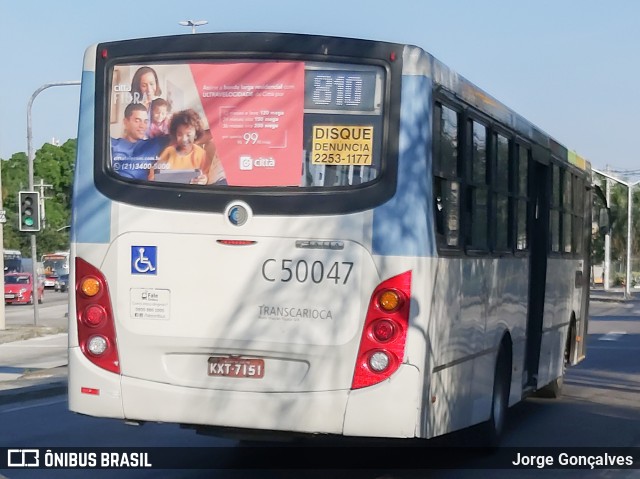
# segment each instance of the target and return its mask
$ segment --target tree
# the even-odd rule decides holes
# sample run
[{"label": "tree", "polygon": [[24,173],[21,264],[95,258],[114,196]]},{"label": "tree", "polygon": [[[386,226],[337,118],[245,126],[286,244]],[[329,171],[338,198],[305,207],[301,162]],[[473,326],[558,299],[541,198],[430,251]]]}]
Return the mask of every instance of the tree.
[{"label": "tree", "polygon": [[[36,152],[34,160],[34,186],[39,185],[41,178],[44,185],[52,185],[44,189],[45,219],[45,227],[35,235],[39,254],[52,251],[69,249],[69,231],[67,227],[70,223],[70,209],[77,140],[71,139],[60,146],[46,144]],[[24,256],[31,257],[29,234],[18,231],[17,204],[19,190],[28,190],[28,159],[23,151],[12,155],[10,159],[2,162],[2,198],[7,220],[4,226],[4,248],[21,250]]]},{"label": "tree", "polygon": [[[609,201],[610,213],[610,235],[611,257],[612,262],[622,264],[626,268],[628,226],[628,189],[626,185],[610,180],[610,190]],[[631,242],[632,272],[634,268],[634,258],[640,257],[640,243],[637,239],[640,232],[640,196],[640,189],[634,188],[632,192],[632,206],[631,217],[632,221]],[[592,247],[592,260],[594,265],[602,261],[604,257],[604,242],[595,238]],[[605,190],[605,182],[603,177],[599,176],[601,189]],[[594,215],[598,213],[601,205],[594,205]]]}]

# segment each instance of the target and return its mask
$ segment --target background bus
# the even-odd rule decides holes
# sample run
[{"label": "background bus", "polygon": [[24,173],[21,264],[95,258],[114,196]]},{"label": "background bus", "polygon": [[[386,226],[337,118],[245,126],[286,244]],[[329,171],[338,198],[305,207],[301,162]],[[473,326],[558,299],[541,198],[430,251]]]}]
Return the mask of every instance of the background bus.
[{"label": "background bus", "polygon": [[[33,263],[31,258],[22,258],[22,264],[23,272],[27,272],[32,273],[33,269]],[[45,275],[44,270],[44,266],[42,262],[37,262],[36,267],[36,274],[39,279],[44,283]]]},{"label": "background bus", "polygon": [[4,249],[4,273],[16,272],[20,272],[24,271],[22,263],[22,255],[21,251],[17,250]]},{"label": "background bus", "polygon": [[44,279],[45,287],[50,288],[54,288],[57,280],[61,275],[68,275],[70,270],[69,265],[69,261],[70,251],[59,251],[57,252],[44,254],[41,256],[41,260],[44,270]]},{"label": "background bus", "polygon": [[[534,393],[558,396],[566,366],[583,359],[587,321],[591,195],[590,164],[416,46],[310,35],[226,33],[144,39],[100,44],[87,49],[84,64],[72,226],[72,274],[76,294],[71,296],[69,334],[69,405],[72,412],[137,421],[174,422],[220,434],[257,435],[274,430],[292,434],[428,438],[484,422],[487,442],[495,445],[504,425],[507,407]],[[173,111],[172,136],[149,130],[150,110],[161,104]],[[189,165],[176,156],[177,148],[190,155]],[[197,264],[185,260],[185,250],[198,256]]]}]

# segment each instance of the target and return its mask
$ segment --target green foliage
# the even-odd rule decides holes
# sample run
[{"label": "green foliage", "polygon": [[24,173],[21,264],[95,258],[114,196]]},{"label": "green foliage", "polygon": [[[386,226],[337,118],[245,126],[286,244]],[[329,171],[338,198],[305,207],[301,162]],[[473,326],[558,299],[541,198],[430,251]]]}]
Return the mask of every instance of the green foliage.
[{"label": "green foliage", "polygon": [[[627,208],[628,202],[628,190],[626,186],[618,184],[614,184],[611,189],[610,201],[611,215],[611,246],[612,258],[622,261],[626,261],[627,245],[628,212]],[[632,212],[631,216],[632,226],[632,234],[631,255],[636,258],[639,255],[637,238],[640,233],[640,210],[637,206],[640,199],[640,191],[634,190],[632,193]]]},{"label": "green foliage", "polygon": [[[609,205],[610,209],[610,233],[611,259],[616,262],[626,264],[627,247],[628,209],[628,188],[624,185],[611,180],[610,185]],[[632,223],[631,240],[631,258],[640,258],[640,242],[637,240],[640,234],[640,198],[640,188],[634,188],[632,192],[632,204],[631,219]],[[604,242],[602,237],[593,240],[592,251],[592,260],[593,264],[601,263],[604,258]],[[600,207],[605,206],[596,201],[594,205],[594,216],[598,213]],[[615,284],[620,284],[624,282],[624,278],[612,278]],[[603,190],[605,189],[605,179],[598,175],[601,180],[600,185]]]},{"label": "green foliage", "polygon": [[[44,228],[36,234],[38,256],[47,252],[69,249],[69,235],[70,215],[71,195],[77,143],[76,139],[70,139],[60,146],[46,144],[36,152],[34,162],[34,188],[39,189],[40,182],[44,185],[45,211]],[[28,162],[26,153],[14,153],[11,158],[2,162],[2,203],[7,219],[3,231],[4,249],[20,249],[25,257],[31,257],[29,234],[18,231],[17,206],[18,194],[19,190],[28,190]]]}]

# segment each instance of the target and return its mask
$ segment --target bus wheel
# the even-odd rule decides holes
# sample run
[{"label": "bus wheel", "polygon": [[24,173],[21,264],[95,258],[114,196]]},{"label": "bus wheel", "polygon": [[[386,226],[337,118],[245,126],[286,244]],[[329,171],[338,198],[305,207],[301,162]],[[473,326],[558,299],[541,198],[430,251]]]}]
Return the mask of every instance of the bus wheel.
[{"label": "bus wheel", "polygon": [[484,441],[488,447],[494,448],[498,446],[503,432],[506,420],[510,390],[511,376],[511,357],[508,346],[507,348],[504,342],[500,349],[497,360],[494,380],[490,418],[486,424],[485,440]]}]

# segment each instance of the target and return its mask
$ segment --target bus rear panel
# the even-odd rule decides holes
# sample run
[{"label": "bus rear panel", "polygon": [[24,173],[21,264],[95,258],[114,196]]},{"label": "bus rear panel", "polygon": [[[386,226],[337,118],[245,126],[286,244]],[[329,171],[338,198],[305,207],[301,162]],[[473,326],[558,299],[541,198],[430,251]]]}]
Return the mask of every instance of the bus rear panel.
[{"label": "bus rear panel", "polygon": [[[194,46],[190,38],[178,37],[165,53],[141,58],[147,41],[120,42],[89,48],[86,57],[81,110],[95,108],[80,124],[95,136],[95,142],[80,142],[75,194],[73,243],[76,319],[70,331],[70,408],[86,414],[142,421],[162,421],[195,425],[315,433],[414,437],[417,420],[420,382],[417,368],[405,362],[405,349],[411,314],[411,259],[381,265],[375,250],[374,232],[391,225],[389,218],[375,219],[375,209],[394,195],[396,186],[399,77],[401,47],[370,42],[299,37],[286,48],[276,49],[269,42],[284,42],[285,36],[220,36]],[[136,88],[137,74],[152,72],[171,120],[166,133],[151,131],[154,103]],[[183,169],[182,117],[197,116],[200,126],[191,151],[204,151],[205,161]],[[147,119],[147,130],[143,138],[131,137],[134,116]],[[384,421],[362,420],[383,410],[389,417]],[[197,170],[208,178],[196,185]]]}]

